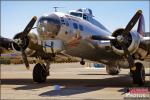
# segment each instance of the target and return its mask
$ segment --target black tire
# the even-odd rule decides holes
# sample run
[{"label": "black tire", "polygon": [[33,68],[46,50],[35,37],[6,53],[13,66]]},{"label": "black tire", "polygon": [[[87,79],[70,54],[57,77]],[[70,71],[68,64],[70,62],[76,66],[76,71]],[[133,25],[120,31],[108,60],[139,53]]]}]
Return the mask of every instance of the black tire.
[{"label": "black tire", "polygon": [[47,75],[46,72],[46,66],[43,64],[37,63],[39,64],[36,64],[33,70],[33,81],[39,83],[45,82],[46,80]]},{"label": "black tire", "polygon": [[139,62],[137,62],[136,64],[135,62],[136,70],[135,71],[131,71],[133,80],[133,84],[138,84],[139,86],[143,86],[145,82],[145,70],[143,64]]},{"label": "black tire", "polygon": [[85,61],[81,61],[80,63],[81,65],[85,65]]},{"label": "black tire", "polygon": [[120,71],[120,68],[118,66],[112,67],[106,66],[106,72],[110,75],[118,75]]}]

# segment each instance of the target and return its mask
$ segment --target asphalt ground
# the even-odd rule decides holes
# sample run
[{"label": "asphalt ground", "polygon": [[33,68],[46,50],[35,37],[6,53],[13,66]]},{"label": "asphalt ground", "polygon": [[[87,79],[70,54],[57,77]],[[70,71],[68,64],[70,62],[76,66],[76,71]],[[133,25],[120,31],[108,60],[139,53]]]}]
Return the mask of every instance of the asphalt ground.
[{"label": "asphalt ground", "polygon": [[[146,74],[146,83],[144,87],[139,87],[135,86],[132,84],[132,80],[129,76],[129,70],[127,69],[121,69],[121,71],[119,75],[108,75],[105,70],[105,68],[91,68],[84,66],[83,66],[78,63],[66,63],[64,64],[53,64],[51,65],[50,74],[48,77],[46,82],[41,84],[35,83],[33,82],[32,77],[32,71],[34,66],[32,63],[30,70],[26,70],[25,66],[23,65],[1,65],[1,99],[62,99],[66,100],[75,99],[82,99],[86,100],[97,99],[124,99],[127,95],[127,90],[130,88],[146,88],[150,87],[150,68],[145,68]],[[149,67],[149,63],[146,63],[145,66]],[[149,94],[148,95],[150,98]]]}]

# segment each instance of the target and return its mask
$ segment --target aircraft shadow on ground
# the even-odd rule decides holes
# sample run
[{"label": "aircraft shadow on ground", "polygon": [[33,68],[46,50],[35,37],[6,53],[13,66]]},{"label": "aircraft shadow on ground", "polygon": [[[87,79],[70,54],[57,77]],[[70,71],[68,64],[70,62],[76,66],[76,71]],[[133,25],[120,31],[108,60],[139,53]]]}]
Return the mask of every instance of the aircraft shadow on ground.
[{"label": "aircraft shadow on ground", "polygon": [[[67,85],[63,85],[66,87],[62,88],[60,89],[62,90],[55,90],[47,91],[39,95],[42,96],[66,96],[78,94],[90,92],[106,88],[107,87],[123,87],[123,90],[121,91],[117,91],[120,92],[124,92],[122,93],[126,92],[126,88],[125,90],[124,87],[132,87],[131,78],[130,80],[129,76],[125,75],[127,76],[114,77],[112,78],[98,79],[94,79],[78,80],[74,80],[70,83],[72,84],[73,82],[73,85],[71,86]],[[146,86],[144,87],[148,87],[147,86],[150,82],[150,81],[148,82],[146,82]],[[58,84],[61,86],[64,84]],[[77,85],[74,84],[78,83],[77,84]]]},{"label": "aircraft shadow on ground", "polygon": [[47,91],[43,93],[40,94],[40,96],[66,96],[78,94],[85,93],[98,90],[104,89],[104,88],[109,86],[110,87],[122,87],[122,85],[123,87],[122,82],[120,84],[116,84],[115,79],[117,82],[118,78],[120,81],[124,78],[126,78],[127,82],[128,80],[127,84],[125,84],[123,85],[125,86],[129,85],[130,81],[129,83],[130,80],[128,76],[123,76],[119,77],[108,78],[102,79],[79,79],[71,80],[67,81],[69,80],[64,81],[63,83],[67,83],[65,82],[68,81],[68,83],[72,84],[71,85],[67,84],[69,85],[65,84],[60,84],[58,85],[63,86],[65,87],[60,89],[62,90],[55,90]]},{"label": "aircraft shadow on ground", "polygon": [[[127,75],[121,75],[123,76],[118,76],[109,78],[99,79],[47,79],[47,82],[45,83],[40,84],[36,83],[33,83],[32,79],[1,79],[1,84],[12,85],[24,85],[24,86],[13,88],[16,90],[27,90],[38,89],[43,87],[59,85],[64,87],[59,90],[53,90],[47,91],[38,95],[43,96],[65,96],[77,94],[85,93],[98,90],[103,89],[107,87],[118,87],[122,88],[127,87],[132,87],[132,82],[131,78]],[[145,87],[148,87],[150,83],[150,81],[147,81]],[[122,89],[122,91],[117,91],[120,92],[126,92],[125,89]]]},{"label": "aircraft shadow on ground", "polygon": [[[77,74],[80,75],[108,75],[107,73],[105,74],[100,74],[102,73],[98,74],[93,73],[95,74],[91,73],[86,73],[84,74]],[[126,74],[118,74],[121,75],[128,75]],[[114,76],[116,75],[112,75],[110,76]]]}]

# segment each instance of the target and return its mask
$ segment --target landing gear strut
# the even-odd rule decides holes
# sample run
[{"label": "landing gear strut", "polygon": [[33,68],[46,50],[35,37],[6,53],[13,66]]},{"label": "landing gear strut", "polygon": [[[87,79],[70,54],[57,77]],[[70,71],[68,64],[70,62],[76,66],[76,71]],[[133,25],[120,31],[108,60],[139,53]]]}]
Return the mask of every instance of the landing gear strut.
[{"label": "landing gear strut", "polygon": [[49,68],[50,64],[51,63],[45,62],[47,63],[46,66],[43,64],[37,63],[34,68],[33,71],[33,81],[39,83],[45,82],[47,77],[49,74],[49,70],[50,66]]},{"label": "landing gear strut", "polygon": [[140,86],[144,85],[145,81],[145,70],[143,64],[139,62],[135,63],[136,70],[135,68],[135,70],[131,70],[131,72],[133,80],[133,84],[138,84]]}]

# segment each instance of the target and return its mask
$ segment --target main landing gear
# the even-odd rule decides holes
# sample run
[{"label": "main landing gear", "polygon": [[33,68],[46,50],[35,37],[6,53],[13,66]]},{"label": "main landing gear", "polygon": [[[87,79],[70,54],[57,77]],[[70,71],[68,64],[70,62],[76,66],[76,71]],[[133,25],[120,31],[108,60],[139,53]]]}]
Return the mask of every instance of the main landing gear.
[{"label": "main landing gear", "polygon": [[106,72],[110,75],[115,75],[119,74],[120,70],[120,67],[116,66],[110,67],[111,66],[106,66]]},{"label": "main landing gear", "polygon": [[145,70],[143,64],[139,62],[135,63],[135,70],[131,70],[131,75],[133,80],[133,84],[138,84],[140,86],[144,85],[145,81]]},{"label": "main landing gear", "polygon": [[39,83],[45,82],[47,77],[48,76],[49,76],[50,62],[45,62],[47,63],[45,67],[45,64],[37,63],[34,68],[33,71],[33,81]]}]

